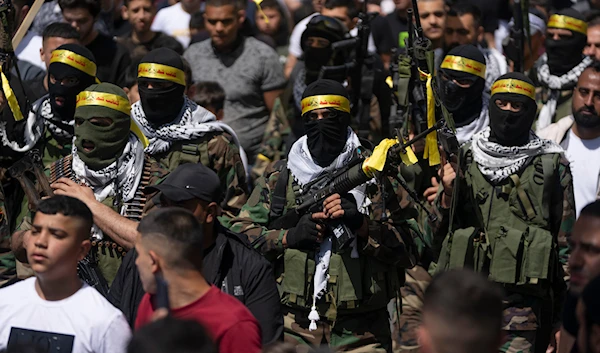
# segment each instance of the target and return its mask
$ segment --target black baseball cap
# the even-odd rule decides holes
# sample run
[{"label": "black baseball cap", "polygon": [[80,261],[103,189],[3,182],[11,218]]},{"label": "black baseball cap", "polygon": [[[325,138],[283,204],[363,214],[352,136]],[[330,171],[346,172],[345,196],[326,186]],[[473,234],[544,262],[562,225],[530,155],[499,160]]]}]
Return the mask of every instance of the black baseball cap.
[{"label": "black baseball cap", "polygon": [[164,179],[163,182],[157,185],[148,186],[144,188],[144,193],[148,194],[160,191],[168,199],[175,202],[179,202],[194,199],[198,199],[209,202],[215,202],[220,203],[222,193],[218,176],[214,171],[199,163],[188,163],[179,166]]}]

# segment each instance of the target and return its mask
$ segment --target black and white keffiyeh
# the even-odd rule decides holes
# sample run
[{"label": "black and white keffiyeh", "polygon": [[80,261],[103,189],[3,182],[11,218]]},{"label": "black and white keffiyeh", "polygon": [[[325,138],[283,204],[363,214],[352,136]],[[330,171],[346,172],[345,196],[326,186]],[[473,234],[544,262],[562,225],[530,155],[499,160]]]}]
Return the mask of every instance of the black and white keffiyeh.
[{"label": "black and white keffiyeh", "polygon": [[518,172],[535,157],[543,154],[558,153],[564,153],[564,149],[559,145],[552,141],[539,138],[535,133],[530,132],[529,142],[523,146],[508,147],[489,141],[490,133],[490,127],[474,135],[472,141],[471,149],[473,153],[473,157],[481,173],[491,182],[499,182]]},{"label": "black and white keffiyeh", "polygon": [[456,136],[460,146],[470,141],[474,134],[478,133],[484,129],[489,126],[489,109],[488,111],[489,96],[484,93],[483,100],[483,104],[481,112],[479,117],[468,125],[456,128]]},{"label": "black and white keffiyeh", "polygon": [[46,95],[34,103],[32,109],[29,113],[26,119],[24,133],[21,141],[11,141],[8,136],[5,122],[0,123],[0,135],[2,139],[2,143],[17,152],[26,152],[35,146],[44,133],[44,127],[48,128],[53,136],[67,140],[73,139],[74,120],[67,121],[63,121],[58,117],[53,114],[50,102],[50,98]]},{"label": "black and white keffiyeh", "polygon": [[[307,143],[307,135],[303,136],[292,145],[288,158],[288,162],[287,166],[297,182],[301,186],[308,183],[324,172],[336,170],[349,163],[353,156],[354,151],[361,145],[357,135],[348,127],[348,137],[343,150],[340,154],[329,166],[324,168],[318,165],[314,162],[309,150]],[[319,251],[315,256],[315,260],[316,264],[314,278],[313,304],[308,317],[311,322],[308,330],[314,331],[317,327],[316,322],[321,319],[316,308],[316,301],[320,299],[326,291],[329,276],[328,271],[332,247],[332,241],[331,237],[326,237],[320,245]],[[370,199],[366,195],[366,183],[350,191],[357,203],[359,211],[363,214],[368,215],[368,208],[371,203]],[[351,245],[352,250],[351,255],[354,258],[358,258],[356,238]]]},{"label": "black and white keffiyeh", "polygon": [[249,169],[246,155],[234,130],[228,125],[216,120],[214,114],[185,97],[185,103],[179,116],[174,122],[162,125],[157,129],[152,126],[148,121],[145,115],[140,100],[131,106],[131,116],[137,123],[141,127],[142,131],[149,141],[148,147],[146,147],[145,152],[152,155],[164,152],[169,150],[174,141],[189,140],[198,139],[210,132],[226,132],[231,135],[240,152],[240,156],[247,174]]},{"label": "black and white keffiyeh", "polygon": [[[144,148],[138,137],[134,133],[130,133],[129,140],[125,147],[123,152],[117,160],[101,170],[95,171],[88,168],[83,161],[79,158],[75,144],[73,144],[72,158],[72,170],[76,179],[90,187],[93,191],[97,201],[102,202],[108,197],[115,197],[118,192],[122,202],[127,202],[133,198],[140,183],[144,164]],[[97,239],[102,239],[103,235],[101,230],[94,225],[92,232],[92,236]],[[123,215],[125,208],[118,211]]]},{"label": "black and white keffiyeh", "polygon": [[543,54],[539,60],[543,63],[537,68],[537,77],[543,88],[546,88],[550,90],[548,100],[543,106],[540,112],[536,126],[536,132],[550,125],[556,112],[557,104],[561,91],[565,90],[569,90],[575,87],[582,72],[592,63],[592,59],[586,56],[580,63],[565,74],[559,77],[551,74],[547,62],[547,54]]}]

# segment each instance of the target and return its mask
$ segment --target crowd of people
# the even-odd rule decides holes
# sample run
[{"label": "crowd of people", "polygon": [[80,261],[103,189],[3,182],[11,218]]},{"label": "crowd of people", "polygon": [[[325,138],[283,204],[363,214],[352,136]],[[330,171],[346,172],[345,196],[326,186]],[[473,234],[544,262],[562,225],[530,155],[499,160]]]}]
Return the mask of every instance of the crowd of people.
[{"label": "crowd of people", "polygon": [[600,0],[364,0],[0,0],[0,352],[188,353],[281,352],[356,352],[433,353],[518,352],[599,353],[600,341]]}]

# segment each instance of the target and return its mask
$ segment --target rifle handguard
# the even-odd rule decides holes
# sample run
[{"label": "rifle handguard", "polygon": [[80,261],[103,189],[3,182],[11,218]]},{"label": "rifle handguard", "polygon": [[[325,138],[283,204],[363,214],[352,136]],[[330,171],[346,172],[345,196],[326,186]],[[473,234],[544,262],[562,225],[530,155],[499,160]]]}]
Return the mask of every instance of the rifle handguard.
[{"label": "rifle handguard", "polygon": [[350,191],[356,187],[370,180],[372,178],[365,174],[362,168],[362,163],[359,163],[341,175],[335,178],[329,186],[313,194],[309,194],[304,196],[299,199],[299,205],[296,209],[297,212],[301,213],[306,211],[314,204],[319,202],[329,196],[337,193],[340,194],[344,194]]}]

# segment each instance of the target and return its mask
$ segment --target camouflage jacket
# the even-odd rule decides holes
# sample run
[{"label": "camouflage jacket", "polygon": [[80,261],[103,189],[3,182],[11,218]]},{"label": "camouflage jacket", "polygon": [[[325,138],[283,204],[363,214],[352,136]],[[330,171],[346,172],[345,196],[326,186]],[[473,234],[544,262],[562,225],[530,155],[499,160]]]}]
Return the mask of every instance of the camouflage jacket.
[{"label": "camouflage jacket", "polygon": [[209,133],[199,139],[187,141],[178,141],[174,142],[169,151],[151,156],[170,171],[172,171],[182,164],[189,163],[201,163],[216,172],[220,179],[224,197],[221,205],[223,209],[227,214],[232,216],[237,214],[248,198],[249,190],[246,175],[243,164],[240,157],[239,150],[228,133],[216,132],[218,133]]},{"label": "camouflage jacket", "polygon": [[[415,211],[402,192],[386,192],[387,197],[385,201],[386,209],[382,210],[382,197],[381,188],[378,184],[368,185],[367,194],[371,201],[369,216],[369,236],[361,250],[362,254],[375,257],[389,264],[403,263],[403,267],[412,267],[414,260],[413,248],[414,244],[413,238],[419,236],[417,223],[412,218]],[[288,229],[269,229],[269,224],[274,221],[270,216],[270,211],[273,200],[275,185],[280,175],[280,171],[268,168],[264,176],[258,179],[251,195],[238,216],[232,219],[226,219],[224,224],[233,231],[245,234],[254,247],[270,259],[274,259],[285,251],[282,242],[283,236]],[[295,181],[290,172],[284,214],[295,208]],[[396,190],[399,186],[391,178],[387,183],[386,190]],[[384,211],[389,220],[385,222],[379,221]]]}]

